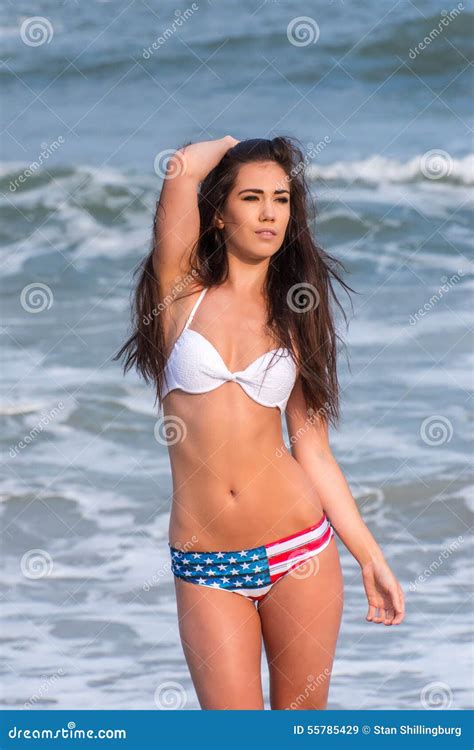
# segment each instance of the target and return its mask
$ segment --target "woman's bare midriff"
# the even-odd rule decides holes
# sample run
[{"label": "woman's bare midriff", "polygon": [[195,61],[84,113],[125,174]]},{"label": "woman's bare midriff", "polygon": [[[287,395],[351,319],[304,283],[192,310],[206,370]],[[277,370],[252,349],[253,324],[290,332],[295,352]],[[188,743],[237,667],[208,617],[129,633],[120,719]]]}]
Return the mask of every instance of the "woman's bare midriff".
[{"label": "woman's bare midriff", "polygon": [[170,546],[198,551],[229,550],[256,547],[301,530],[319,521],[323,514],[322,505],[306,473],[283,444],[280,411],[276,408],[265,407],[252,400],[237,383],[229,382],[208,393],[190,394],[177,390],[171,391],[163,401],[164,414],[170,435],[168,442],[173,482],[173,498],[169,529]]}]

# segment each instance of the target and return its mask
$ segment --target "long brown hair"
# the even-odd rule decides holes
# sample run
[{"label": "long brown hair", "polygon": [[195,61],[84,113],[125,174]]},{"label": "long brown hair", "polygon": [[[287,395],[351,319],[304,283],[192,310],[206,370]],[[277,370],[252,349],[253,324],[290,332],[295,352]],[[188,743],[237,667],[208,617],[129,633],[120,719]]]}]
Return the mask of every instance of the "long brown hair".
[{"label": "long brown hair", "polygon": [[[347,322],[345,313],[334,291],[333,280],[337,281],[344,289],[354,291],[342,279],[336,268],[345,266],[321,248],[311,234],[308,217],[311,212],[313,221],[317,214],[305,176],[306,159],[296,140],[286,135],[271,139],[252,139],[241,141],[231,148],[200,184],[198,196],[200,219],[199,237],[190,255],[189,278],[206,287],[217,286],[225,282],[228,276],[227,252],[222,231],[215,228],[215,213],[223,208],[241,165],[250,162],[275,161],[284,169],[290,192],[290,217],[282,245],[270,260],[264,286],[267,303],[267,325],[283,346],[291,350],[298,365],[308,414],[316,412],[334,424],[340,420],[339,389],[336,364],[338,336],[330,303],[335,301]],[[160,247],[156,231],[157,212],[155,213],[151,251],[137,270],[140,275],[133,299],[133,332],[114,359],[124,358],[124,372],[135,366],[146,382],[154,385],[157,399],[161,405],[167,355],[160,312],[167,304],[153,269],[153,253]],[[176,285],[176,292],[186,288],[186,280]]]}]

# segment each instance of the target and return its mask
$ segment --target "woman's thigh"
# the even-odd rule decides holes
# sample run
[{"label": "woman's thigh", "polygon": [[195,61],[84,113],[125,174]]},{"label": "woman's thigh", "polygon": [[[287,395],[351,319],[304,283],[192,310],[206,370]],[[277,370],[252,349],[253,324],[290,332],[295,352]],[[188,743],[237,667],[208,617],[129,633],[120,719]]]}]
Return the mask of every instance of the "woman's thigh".
[{"label": "woman's thigh", "polygon": [[272,709],[326,709],[334,655],[342,617],[344,593],[341,566],[336,542],[334,537],[321,553],[282,577],[259,604],[258,610],[261,619],[263,636],[270,675],[270,697]]},{"label": "woman's thigh", "polygon": [[243,596],[235,593],[194,584],[175,578],[175,582],[180,636],[185,656],[201,708],[209,710],[224,709],[263,709],[264,705],[261,681],[261,667],[262,637],[260,619],[254,604]]}]

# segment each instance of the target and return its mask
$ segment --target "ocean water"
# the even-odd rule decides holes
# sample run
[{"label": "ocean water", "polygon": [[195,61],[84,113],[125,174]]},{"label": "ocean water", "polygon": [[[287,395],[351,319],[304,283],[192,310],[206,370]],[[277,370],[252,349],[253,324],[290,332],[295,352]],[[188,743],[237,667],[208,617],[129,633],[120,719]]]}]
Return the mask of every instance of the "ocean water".
[{"label": "ocean water", "polygon": [[[38,2],[33,6],[23,0],[0,8],[0,38],[3,48],[2,164],[0,174],[3,343],[1,439],[5,457],[1,491],[2,565],[2,706],[12,708],[199,708],[181,649],[166,543],[172,484],[166,448],[153,437],[157,415],[152,392],[133,374],[124,379],[112,358],[127,331],[132,272],[149,247],[154,206],[161,186],[160,165],[168,148],[229,133],[240,139],[288,134],[298,137],[308,154],[308,175],[318,210],[315,232],[321,244],[346,265],[348,283],[356,289],[353,311],[340,294],[350,319],[349,329],[339,324],[348,349],[341,356],[342,422],[330,442],[368,526],[381,545],[406,594],[407,616],[401,627],[389,628],[366,623],[367,604],[357,564],[338,539],[345,579],[346,601],[331,686],[329,709],[472,708],[472,664],[469,660],[472,625],[472,305],[472,78],[470,74],[472,12],[434,0],[419,2],[204,2],[177,9],[171,2]],[[264,688],[268,670],[262,660]]]}]

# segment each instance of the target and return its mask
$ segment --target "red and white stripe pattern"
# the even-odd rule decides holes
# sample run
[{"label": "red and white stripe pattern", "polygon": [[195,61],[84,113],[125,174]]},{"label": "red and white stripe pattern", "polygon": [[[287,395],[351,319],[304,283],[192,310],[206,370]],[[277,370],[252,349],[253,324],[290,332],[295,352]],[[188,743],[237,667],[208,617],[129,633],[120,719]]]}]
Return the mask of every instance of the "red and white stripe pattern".
[{"label": "red and white stripe pattern", "polygon": [[262,599],[279,579],[294,568],[323,551],[327,546],[334,535],[333,529],[325,513],[318,523],[306,528],[301,531],[284,537],[274,542],[264,545],[267,556],[271,583],[257,589],[239,590],[240,593],[256,601]]},{"label": "red and white stripe pattern", "polygon": [[325,514],[318,523],[304,530],[285,537],[275,542],[265,545],[267,553],[270,571],[270,576],[272,583],[276,581],[289,570],[322,551],[328,544],[333,534],[333,530]]}]

